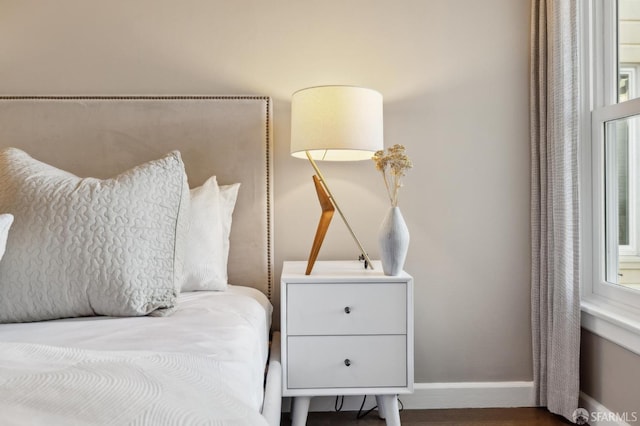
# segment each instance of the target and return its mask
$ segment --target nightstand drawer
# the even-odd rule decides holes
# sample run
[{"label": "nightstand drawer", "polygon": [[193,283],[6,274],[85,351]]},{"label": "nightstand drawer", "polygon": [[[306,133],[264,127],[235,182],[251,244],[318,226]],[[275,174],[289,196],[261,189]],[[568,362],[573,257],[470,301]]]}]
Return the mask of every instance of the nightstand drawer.
[{"label": "nightstand drawer", "polygon": [[404,335],[397,336],[296,336],[287,338],[287,357],[288,381],[286,385],[288,389],[327,388],[392,387],[407,387],[407,341]]},{"label": "nightstand drawer", "polygon": [[339,335],[362,334],[405,334],[407,329],[407,283],[323,283],[319,284],[301,283],[290,283],[286,286],[287,296],[287,326],[289,335]]}]

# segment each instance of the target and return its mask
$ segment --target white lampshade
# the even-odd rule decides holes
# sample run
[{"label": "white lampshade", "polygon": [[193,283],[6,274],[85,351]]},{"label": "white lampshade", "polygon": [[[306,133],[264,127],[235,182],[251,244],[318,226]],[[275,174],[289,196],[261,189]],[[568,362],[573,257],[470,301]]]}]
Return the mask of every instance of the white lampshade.
[{"label": "white lampshade", "polygon": [[347,161],[370,159],[375,151],[383,149],[383,107],[382,96],[379,92],[370,89],[350,86],[320,86],[299,90],[292,95],[291,140],[291,155],[300,158],[307,158],[307,151],[314,160]]}]

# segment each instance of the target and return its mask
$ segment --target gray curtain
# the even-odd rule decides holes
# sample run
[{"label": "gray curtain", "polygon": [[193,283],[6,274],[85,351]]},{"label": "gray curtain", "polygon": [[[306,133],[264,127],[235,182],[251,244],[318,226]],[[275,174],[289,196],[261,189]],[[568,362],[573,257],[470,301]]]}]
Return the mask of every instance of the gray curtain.
[{"label": "gray curtain", "polygon": [[580,271],[578,145],[579,114],[578,13],[578,0],[531,0],[531,69],[530,92],[531,163],[532,318],[534,381],[537,404],[572,420],[574,410],[578,407],[579,389],[580,300],[579,287]]}]

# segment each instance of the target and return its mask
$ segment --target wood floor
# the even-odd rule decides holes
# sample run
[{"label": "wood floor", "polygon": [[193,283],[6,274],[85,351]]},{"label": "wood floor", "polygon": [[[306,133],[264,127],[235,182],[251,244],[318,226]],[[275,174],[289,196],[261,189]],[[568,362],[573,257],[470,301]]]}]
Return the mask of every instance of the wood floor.
[{"label": "wood floor", "polygon": [[[401,413],[401,421],[403,426],[428,426],[432,425],[445,426],[512,426],[543,426],[568,425],[572,424],[560,416],[556,416],[541,408],[523,408],[495,409],[461,409],[439,410],[406,410]],[[357,412],[323,413],[309,413],[307,426],[385,426],[385,421],[377,418],[377,412],[373,411],[363,419],[357,420],[356,416]],[[284,413],[282,419],[282,425],[290,425],[290,419],[288,413]]]}]

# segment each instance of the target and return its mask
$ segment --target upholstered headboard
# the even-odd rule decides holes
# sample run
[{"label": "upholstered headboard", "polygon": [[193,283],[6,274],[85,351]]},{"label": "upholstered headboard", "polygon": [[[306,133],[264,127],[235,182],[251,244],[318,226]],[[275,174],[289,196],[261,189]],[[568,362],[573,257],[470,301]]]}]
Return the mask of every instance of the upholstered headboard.
[{"label": "upholstered headboard", "polygon": [[271,99],[263,96],[170,96],[146,97],[0,97],[0,147],[12,146],[22,149],[35,158],[78,175],[102,178],[111,177],[140,163],[157,158],[172,150],[179,150],[182,154],[191,188],[200,185],[210,176],[217,175],[219,184],[242,183],[233,217],[229,263],[229,283],[258,288],[271,298],[273,279],[272,226],[272,148]]}]

